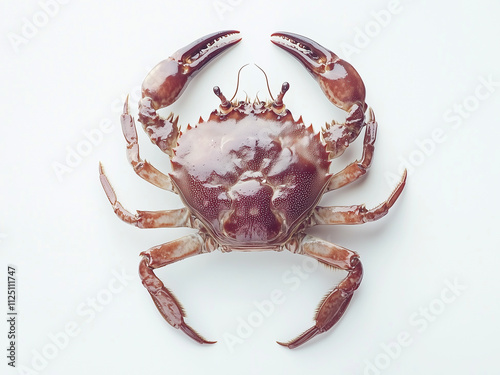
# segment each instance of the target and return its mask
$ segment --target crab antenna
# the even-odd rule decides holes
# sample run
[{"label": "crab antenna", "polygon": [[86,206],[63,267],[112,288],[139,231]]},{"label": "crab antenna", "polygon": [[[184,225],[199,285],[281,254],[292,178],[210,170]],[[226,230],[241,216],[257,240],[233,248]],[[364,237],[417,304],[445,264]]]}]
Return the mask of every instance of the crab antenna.
[{"label": "crab antenna", "polygon": [[237,77],[237,84],[234,95],[233,96],[230,100],[231,103],[236,96],[239,88],[239,83],[241,70],[248,65],[248,63],[244,65],[239,69]]},{"label": "crab antenna", "polygon": [[259,66],[256,63],[255,65],[256,67],[262,71],[264,75],[266,80],[266,84],[267,86],[268,92],[270,96],[274,103],[274,98],[271,92],[267,75],[263,69]]}]

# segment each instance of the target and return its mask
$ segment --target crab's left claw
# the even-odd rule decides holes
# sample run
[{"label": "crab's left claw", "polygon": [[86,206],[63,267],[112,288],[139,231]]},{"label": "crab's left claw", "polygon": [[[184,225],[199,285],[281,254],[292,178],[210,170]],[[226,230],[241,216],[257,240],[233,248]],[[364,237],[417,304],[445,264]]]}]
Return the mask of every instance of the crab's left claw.
[{"label": "crab's left claw", "polygon": [[182,93],[191,79],[209,62],[222,52],[239,42],[242,39],[238,37],[239,31],[233,30],[226,30],[207,35],[178,50],[167,59],[157,64],[145,78],[142,87],[142,94],[143,98],[152,98],[152,108],[157,109],[165,107],[176,101]]},{"label": "crab's left claw", "polygon": [[339,58],[336,54],[312,40],[300,35],[284,32],[278,32],[271,35],[273,43],[296,57],[318,82],[328,99],[336,106],[348,112],[348,117],[343,125],[332,123],[332,131],[329,124],[324,134],[331,158],[341,155],[345,149],[358,135],[364,124],[364,113],[367,107],[365,103],[365,86],[360,76],[351,64]]},{"label": "crab's left claw", "polygon": [[139,103],[139,119],[152,142],[156,144],[161,150],[172,157],[179,133],[176,117],[171,113],[166,119],[159,115],[156,111],[174,103],[182,94],[193,77],[208,63],[221,53],[240,41],[239,32],[235,30],[229,30],[213,33],[205,36],[180,49],[154,67],[142,82],[142,98]]}]

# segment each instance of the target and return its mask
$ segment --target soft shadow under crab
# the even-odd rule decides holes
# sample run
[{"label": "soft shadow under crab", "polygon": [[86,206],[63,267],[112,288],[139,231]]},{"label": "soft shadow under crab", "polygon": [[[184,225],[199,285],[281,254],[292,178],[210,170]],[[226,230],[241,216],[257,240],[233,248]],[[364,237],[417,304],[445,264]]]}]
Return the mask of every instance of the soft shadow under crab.
[{"label": "soft shadow under crab", "polygon": [[[331,122],[319,133],[314,132],[312,126],[306,127],[301,118],[295,120],[282,101],[289,87],[285,81],[275,99],[269,102],[228,100],[217,86],[213,89],[221,102],[205,122],[202,118],[194,127],[188,126],[181,134],[177,118],[172,114],[165,118],[156,112],[175,102],[195,75],[209,62],[222,52],[240,41],[239,32],[232,30],[210,34],[177,51],[169,58],[161,62],[148,74],[143,83],[138,117],[150,139],[171,159],[172,171],[168,176],[140,157],[135,123],[126,101],[121,119],[122,128],[127,144],[127,157],[137,175],[156,186],[179,195],[186,207],[174,210],[129,212],[121,205],[101,165],[99,169],[102,186],[116,214],[121,220],[141,228],[189,227],[197,229],[196,233],[151,248],[143,252],[139,268],[141,280],[164,319],[196,341],[203,344],[215,343],[205,339],[184,322],[185,314],[178,300],[155,274],[154,270],[185,258],[215,250],[232,251],[286,250],[315,258],[321,263],[347,271],[347,276],[321,301],[315,316],[315,324],[296,338],[280,345],[295,348],[333,327],[343,315],[362,279],[362,266],[358,253],[306,234],[303,230],[315,225],[361,224],[379,219],[385,215],[399,197],[405,185],[406,172],[389,198],[377,207],[368,210],[364,205],[323,207],[317,204],[324,193],[340,188],[362,177],[371,165],[377,128],[374,112],[365,102],[365,87],[359,75],[351,65],[317,43],[303,36],[282,32],[272,34],[272,42],[292,55],[311,73],[331,103],[347,112],[345,123]],[[364,129],[363,156],[334,175],[329,173],[331,159],[339,157]]]}]

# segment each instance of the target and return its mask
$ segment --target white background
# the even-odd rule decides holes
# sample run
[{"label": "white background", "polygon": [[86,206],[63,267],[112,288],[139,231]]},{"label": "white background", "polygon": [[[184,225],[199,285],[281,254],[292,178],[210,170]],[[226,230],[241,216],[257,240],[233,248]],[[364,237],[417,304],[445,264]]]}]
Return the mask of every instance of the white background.
[{"label": "white background", "polygon": [[[48,1],[2,1],[0,13],[1,94],[0,181],[0,311],[6,311],[7,263],[17,267],[17,364],[21,371],[6,366],[7,324],[0,331],[0,373],[87,374],[92,373],[259,374],[498,374],[495,354],[499,333],[498,169],[500,53],[498,47],[500,3],[496,1],[370,1],[316,2],[243,0],[138,2],[66,1],[65,5]],[[152,246],[181,237],[190,229],[140,230],[122,223],[113,213],[98,181],[98,161],[102,161],[122,203],[129,209],[156,210],[182,207],[177,197],[153,187],[135,175],[125,157],[125,142],[119,129],[120,108],[128,92],[135,115],[138,89],[148,70],[182,46],[213,31],[235,28],[242,32],[243,41],[200,74],[174,108],[182,124],[195,123],[200,115],[205,117],[219,104],[211,88],[217,84],[229,96],[234,92],[237,71],[244,63],[256,63],[267,72],[274,95],[285,80],[292,86],[284,101],[295,116],[301,115],[317,129],[333,118],[342,119],[342,113],[331,105],[304,69],[292,58],[269,42],[270,33],[283,30],[307,35],[353,63],[367,86],[367,103],[374,108],[379,126],[374,162],[368,176],[351,186],[323,197],[322,205],[366,204],[372,208],[387,197],[405,165],[409,169],[408,186],[386,218],[363,226],[314,228],[313,234],[359,252],[366,274],[344,318],[334,329],[294,351],[278,346],[274,340],[286,341],[312,325],[314,310],[321,297],[345,274],[320,267],[306,273],[302,257],[286,253],[214,253],[186,260],[156,272],[183,302],[188,314],[187,322],[209,339],[220,341],[214,346],[199,346],[163,321],[137,277],[138,254]],[[238,97],[268,97],[263,76],[253,65],[243,69]],[[141,155],[168,173],[169,160],[140,133]],[[263,315],[254,304],[269,298],[274,289],[283,292],[283,298]],[[332,166],[335,171],[361,155],[360,141]],[[238,341],[229,342],[249,319],[255,327]],[[96,130],[103,124],[113,128],[99,137]],[[94,144],[88,149],[88,133],[94,134]],[[308,278],[300,279],[292,273],[298,269]],[[86,153],[78,159],[72,154],[79,149]],[[54,170],[66,164],[65,174]]]}]

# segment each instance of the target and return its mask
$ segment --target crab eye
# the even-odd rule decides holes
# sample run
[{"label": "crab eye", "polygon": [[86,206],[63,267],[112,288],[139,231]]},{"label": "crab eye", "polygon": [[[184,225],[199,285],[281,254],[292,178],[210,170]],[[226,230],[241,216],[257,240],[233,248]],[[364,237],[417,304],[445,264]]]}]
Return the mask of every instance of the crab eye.
[{"label": "crab eye", "polygon": [[232,105],[222,93],[219,87],[218,86],[214,86],[213,91],[217,97],[221,100],[221,103],[219,107],[222,113],[226,114],[232,110]]},{"label": "crab eye", "polygon": [[285,106],[283,103],[283,98],[286,92],[288,91],[290,86],[288,82],[284,82],[282,85],[281,90],[276,99],[273,103],[273,110],[276,114],[280,114],[281,113],[285,110]]}]

